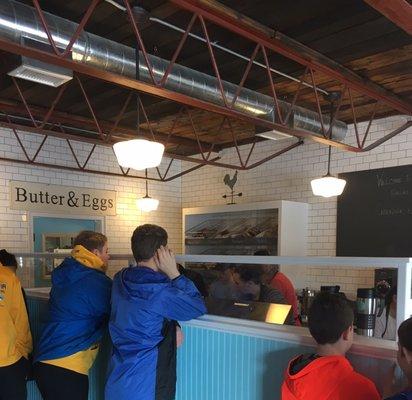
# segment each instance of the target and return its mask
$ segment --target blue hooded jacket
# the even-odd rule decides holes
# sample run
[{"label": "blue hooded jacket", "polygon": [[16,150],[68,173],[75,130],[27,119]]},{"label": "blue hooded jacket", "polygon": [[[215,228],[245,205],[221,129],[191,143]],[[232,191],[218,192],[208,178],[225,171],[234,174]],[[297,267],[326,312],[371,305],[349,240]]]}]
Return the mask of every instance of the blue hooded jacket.
[{"label": "blue hooded jacket", "polygon": [[106,385],[105,400],[170,400],[174,398],[176,381],[176,320],[184,321],[196,318],[204,314],[206,310],[203,299],[192,282],[182,275],[171,281],[165,274],[157,272],[145,267],[130,267],[124,269],[115,275],[113,282],[112,299],[112,308],[109,329],[113,344],[113,350],[109,366],[109,375]]},{"label": "blue hooded jacket", "polygon": [[85,266],[73,258],[68,256],[52,273],[52,289],[50,294],[48,314],[35,355],[34,362],[56,359],[71,355],[89,348],[100,341],[107,324],[110,313],[111,280],[102,271]]},{"label": "blue hooded jacket", "polygon": [[384,400],[412,400],[412,391],[407,391],[403,392],[386,399]]}]

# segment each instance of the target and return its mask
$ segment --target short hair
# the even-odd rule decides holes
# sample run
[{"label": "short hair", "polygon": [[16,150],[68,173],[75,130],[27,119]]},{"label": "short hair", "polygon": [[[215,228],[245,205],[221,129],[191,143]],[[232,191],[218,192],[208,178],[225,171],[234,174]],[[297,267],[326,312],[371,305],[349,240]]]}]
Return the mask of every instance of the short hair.
[{"label": "short hair", "polygon": [[158,249],[162,246],[166,246],[167,244],[168,237],[167,233],[165,229],[157,225],[151,224],[146,224],[139,226],[135,229],[131,238],[131,246],[132,252],[137,263],[138,262],[143,260],[147,260],[153,257]]},{"label": "short hair", "polygon": [[270,256],[270,254],[268,250],[266,249],[261,249],[254,252],[255,257],[256,256]]},{"label": "short hair", "polygon": [[398,336],[399,344],[407,350],[412,352],[412,317],[410,317],[410,318],[402,322],[398,329]]},{"label": "short hair", "polygon": [[85,230],[79,233],[74,240],[73,245],[74,246],[80,245],[90,251],[97,250],[101,251],[104,246],[107,242],[107,237],[103,234],[98,232]]},{"label": "short hair", "polygon": [[[261,249],[254,252],[255,257],[256,256],[269,256],[271,255],[269,251],[270,250],[265,249]],[[271,267],[273,272],[278,272],[279,270],[280,269],[278,264],[272,264]]]},{"label": "short hair", "polygon": [[236,268],[236,266],[235,264],[227,263],[217,263],[213,269],[219,272],[224,272],[224,271]]},{"label": "short hair", "polygon": [[239,275],[240,279],[244,282],[252,282],[256,284],[260,284],[261,282],[262,270],[260,265],[256,264],[257,265],[250,265],[238,266],[236,267],[236,271]]},{"label": "short hair", "polygon": [[353,324],[354,318],[353,310],[347,300],[336,294],[325,292],[320,292],[314,299],[308,313],[308,324],[310,333],[317,343],[321,345],[326,344],[334,344],[339,340],[343,332],[349,328]]},{"label": "short hair", "polygon": [[0,252],[0,262],[3,266],[7,266],[17,268],[17,261],[15,256],[4,249],[1,249]]}]

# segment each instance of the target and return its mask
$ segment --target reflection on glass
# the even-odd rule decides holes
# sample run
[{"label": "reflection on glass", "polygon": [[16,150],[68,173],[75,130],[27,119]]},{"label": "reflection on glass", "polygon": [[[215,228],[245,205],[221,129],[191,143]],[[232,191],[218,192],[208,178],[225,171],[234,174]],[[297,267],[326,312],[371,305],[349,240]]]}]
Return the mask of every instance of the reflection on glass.
[{"label": "reflection on glass", "polygon": [[[278,290],[267,285],[262,281],[263,270],[261,265],[249,265],[222,263],[214,264],[199,264],[193,266],[189,264],[186,268],[181,267],[180,271],[193,281],[196,286],[205,298],[209,314],[234,318],[245,319],[276,324],[294,324],[292,307]],[[206,286],[206,290],[200,290],[203,285]],[[201,280],[202,285],[198,284]]]},{"label": "reflection on glass", "polygon": [[265,322],[269,323],[280,324],[284,324],[289,313],[291,309],[291,305],[279,304],[270,304],[266,315]]}]

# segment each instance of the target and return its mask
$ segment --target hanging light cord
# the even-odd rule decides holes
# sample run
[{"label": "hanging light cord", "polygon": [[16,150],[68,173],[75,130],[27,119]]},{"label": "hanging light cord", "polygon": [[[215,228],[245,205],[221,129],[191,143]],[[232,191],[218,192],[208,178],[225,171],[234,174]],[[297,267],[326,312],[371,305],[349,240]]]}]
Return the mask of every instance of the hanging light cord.
[{"label": "hanging light cord", "polygon": [[149,197],[148,192],[148,172],[146,167],[145,172],[145,176],[146,180],[145,178],[146,193],[145,198],[148,198]]},{"label": "hanging light cord", "polygon": [[329,146],[328,151],[328,160],[327,175],[325,176],[330,176],[330,170],[331,154],[331,146]]},{"label": "hanging light cord", "polygon": [[[336,92],[331,92],[329,96],[330,106],[330,126],[328,130],[328,137],[330,141],[332,138],[333,131],[333,127],[331,123],[334,119],[334,115],[336,111],[336,103],[340,98],[343,94],[341,92],[335,91]],[[331,151],[332,147],[330,144],[328,147],[328,162],[327,175],[325,176],[330,176]]]}]

